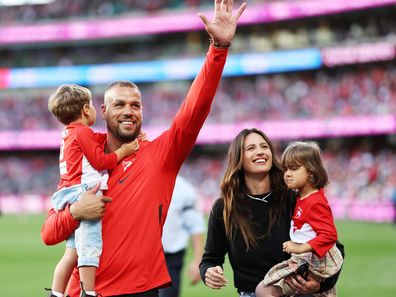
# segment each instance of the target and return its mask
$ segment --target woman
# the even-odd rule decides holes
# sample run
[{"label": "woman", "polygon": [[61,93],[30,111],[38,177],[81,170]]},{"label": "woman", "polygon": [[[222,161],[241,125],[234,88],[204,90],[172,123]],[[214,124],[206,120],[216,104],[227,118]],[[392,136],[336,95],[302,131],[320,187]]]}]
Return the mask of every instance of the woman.
[{"label": "woman", "polygon": [[[234,273],[234,284],[241,296],[255,296],[255,288],[272,266],[288,258],[289,254],[282,252],[282,243],[290,240],[289,233],[291,216],[294,208],[296,195],[287,189],[283,179],[283,173],[280,165],[274,155],[274,148],[268,137],[261,131],[257,129],[246,129],[241,131],[231,143],[228,153],[228,165],[221,186],[222,197],[215,201],[210,215],[205,250],[200,266],[201,278],[207,286],[213,289],[219,289],[227,284],[221,267],[227,253]],[[300,276],[291,277],[287,281],[290,286],[299,292],[306,294],[327,290],[335,285],[339,274],[338,274],[321,283],[310,278],[306,280]]]}]

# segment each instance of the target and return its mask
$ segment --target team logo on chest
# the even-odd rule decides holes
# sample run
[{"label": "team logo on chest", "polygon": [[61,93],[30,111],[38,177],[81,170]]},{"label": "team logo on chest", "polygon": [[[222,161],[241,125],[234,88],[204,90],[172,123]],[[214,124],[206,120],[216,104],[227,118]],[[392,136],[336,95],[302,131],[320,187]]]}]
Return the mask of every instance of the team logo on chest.
[{"label": "team logo on chest", "polygon": [[129,161],[122,161],[123,170],[125,173],[126,169],[127,169],[132,165],[135,160],[136,159],[133,159]]},{"label": "team logo on chest", "polygon": [[298,207],[298,209],[296,213],[296,218],[300,218],[303,212],[304,211],[300,208],[302,207]]},{"label": "team logo on chest", "polygon": [[[122,162],[123,172],[124,172],[132,165],[135,160],[136,159],[131,159],[133,160],[123,161]],[[118,179],[118,183],[121,184],[129,177],[130,173],[126,174],[128,175],[122,177]]]}]

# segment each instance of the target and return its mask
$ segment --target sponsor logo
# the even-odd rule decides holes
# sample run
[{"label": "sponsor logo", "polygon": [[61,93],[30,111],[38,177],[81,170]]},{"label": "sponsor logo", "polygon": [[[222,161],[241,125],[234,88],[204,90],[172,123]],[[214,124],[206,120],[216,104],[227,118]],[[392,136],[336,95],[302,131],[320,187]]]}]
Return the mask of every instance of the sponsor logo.
[{"label": "sponsor logo", "polygon": [[129,176],[129,174],[127,175],[123,178],[121,180],[121,177],[118,181],[119,184],[122,184]]}]

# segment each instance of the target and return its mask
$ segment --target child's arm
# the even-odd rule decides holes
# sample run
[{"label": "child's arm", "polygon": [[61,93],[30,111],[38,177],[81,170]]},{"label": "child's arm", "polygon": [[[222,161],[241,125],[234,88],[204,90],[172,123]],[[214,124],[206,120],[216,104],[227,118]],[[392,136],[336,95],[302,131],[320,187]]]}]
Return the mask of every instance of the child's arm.
[{"label": "child's arm", "polygon": [[313,250],[311,246],[307,243],[297,243],[290,241],[288,241],[283,243],[283,251],[286,252],[290,254],[292,253],[299,254],[307,252],[312,252]]},{"label": "child's arm", "polygon": [[96,133],[92,129],[87,126],[82,126],[76,131],[76,135],[75,139],[78,146],[81,151],[91,165],[94,169],[99,171],[112,169],[116,167],[118,162],[116,153],[112,153],[106,154],[104,150],[104,145],[106,138],[101,139],[97,137]]},{"label": "child's arm", "polygon": [[115,153],[117,156],[117,162],[119,162],[124,158],[138,151],[139,149],[139,145],[138,140],[143,141],[148,141],[147,136],[147,134],[142,130],[141,130],[138,135],[137,139],[130,143],[126,143],[122,144],[120,148],[115,151]]},{"label": "child's arm", "polygon": [[125,143],[121,145],[121,147],[116,150],[115,153],[117,156],[117,162],[121,161],[124,158],[138,151],[139,149],[139,144],[137,139],[135,139],[135,140],[129,143]]},{"label": "child's arm", "polygon": [[337,237],[337,231],[335,226],[334,221],[330,207],[327,203],[315,203],[309,212],[313,215],[312,216],[309,221],[309,223],[314,231],[316,232],[316,237],[307,242],[313,249],[316,254],[321,257],[336,243]]}]

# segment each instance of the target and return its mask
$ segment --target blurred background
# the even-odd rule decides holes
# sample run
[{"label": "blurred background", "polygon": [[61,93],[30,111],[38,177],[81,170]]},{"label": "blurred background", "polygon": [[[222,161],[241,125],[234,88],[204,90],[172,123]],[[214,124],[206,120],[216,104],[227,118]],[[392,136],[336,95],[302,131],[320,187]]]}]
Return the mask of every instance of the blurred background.
[{"label": "blurred background", "polygon": [[[320,143],[331,181],[326,191],[336,219],[341,239],[346,243],[347,259],[357,260],[346,266],[339,282],[340,296],[390,296],[396,293],[396,287],[392,279],[396,272],[396,240],[394,225],[396,190],[396,17],[396,0],[293,0],[249,1],[229,54],[223,77],[211,112],[196,145],[182,169],[182,174],[196,186],[201,195],[200,205],[206,214],[219,194],[219,184],[225,169],[226,153],[230,141],[241,129],[255,127],[262,129],[274,140],[279,155],[287,143],[292,140],[311,139]],[[99,112],[106,84],[117,79],[133,80],[141,88],[144,107],[144,129],[151,140],[168,127],[201,65],[208,46],[208,37],[196,12],[212,13],[213,0],[29,0],[2,0],[0,4],[0,163],[0,233],[2,240],[0,255],[0,296],[44,296],[42,287],[50,285],[52,270],[63,249],[46,248],[40,241],[39,230],[49,203],[49,196],[55,191],[59,180],[58,159],[61,126],[47,109],[48,98],[62,83],[75,83],[91,88]],[[191,288],[185,283],[184,295],[209,296],[213,292],[203,286]],[[11,280],[22,271],[34,271],[40,267],[43,271],[15,283]],[[104,131],[104,123],[99,115],[94,130]],[[236,295],[235,290],[231,289],[216,296]],[[367,274],[362,274],[364,265],[373,265]]]}]

